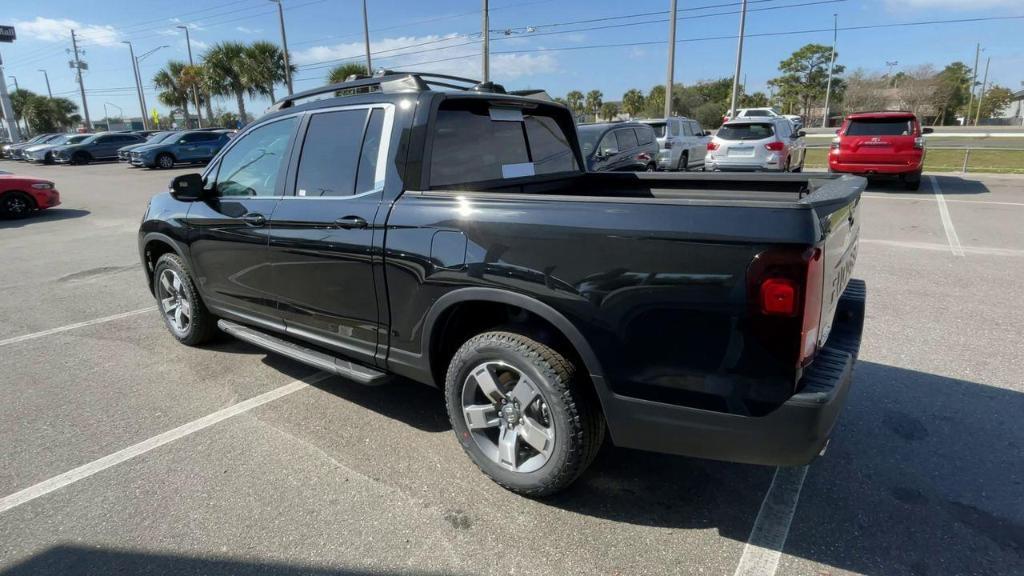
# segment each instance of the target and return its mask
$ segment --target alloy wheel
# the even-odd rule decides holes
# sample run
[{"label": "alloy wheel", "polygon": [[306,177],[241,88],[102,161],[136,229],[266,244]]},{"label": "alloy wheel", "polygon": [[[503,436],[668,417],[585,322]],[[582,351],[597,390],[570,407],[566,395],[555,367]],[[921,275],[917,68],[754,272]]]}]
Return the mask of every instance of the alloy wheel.
[{"label": "alloy wheel", "polygon": [[462,411],[468,429],[476,445],[485,456],[502,467],[515,472],[526,473],[538,470],[550,459],[555,445],[555,426],[541,389],[523,372],[504,362],[488,361],[473,367],[463,384],[462,397]]},{"label": "alloy wheel", "polygon": [[30,208],[27,201],[19,195],[13,195],[5,200],[4,203],[5,212],[13,216],[20,216],[26,214]]},{"label": "alloy wheel", "polygon": [[168,268],[163,270],[160,275],[158,287],[161,308],[170,326],[177,334],[182,335],[186,334],[191,324],[192,304],[185,289],[183,280],[176,271]]}]

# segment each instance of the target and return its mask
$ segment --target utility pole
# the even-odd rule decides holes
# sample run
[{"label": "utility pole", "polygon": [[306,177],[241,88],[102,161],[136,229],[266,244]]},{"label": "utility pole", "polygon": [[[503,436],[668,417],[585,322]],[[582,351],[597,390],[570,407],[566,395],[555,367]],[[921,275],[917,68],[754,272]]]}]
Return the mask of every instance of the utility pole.
[{"label": "utility pole", "polygon": [[279,16],[280,30],[282,41],[282,45],[284,56],[285,71],[286,83],[289,96],[293,94],[293,87],[289,59],[283,12],[282,0],[269,0],[277,4]]},{"label": "utility pole", "polygon": [[664,116],[667,118],[671,116],[672,95],[674,83],[674,66],[676,43],[675,39],[677,22],[677,0],[671,0],[669,22],[668,55],[668,62],[664,109]]},{"label": "utility pole", "polygon": [[963,124],[965,126],[969,125],[970,117],[973,110],[973,104],[977,75],[977,70],[979,62],[980,51],[981,51],[979,42],[976,46],[976,53],[974,65],[972,72],[972,79],[970,87],[970,94],[969,101]]},{"label": "utility pole", "polygon": [[833,76],[834,63],[836,55],[837,31],[837,14],[834,14],[834,34],[828,76],[822,126],[823,128],[828,126],[828,121],[830,109],[830,104],[831,88]]},{"label": "utility pole", "polygon": [[[21,141],[20,133],[15,122],[13,108],[8,94],[3,67],[2,57],[0,57],[0,108],[7,131],[7,135],[12,143],[17,143]],[[2,26],[4,35],[0,38],[0,42],[13,42],[15,39],[15,31],[14,27]]]},{"label": "utility pole", "polygon": [[980,92],[978,102],[978,107],[975,118],[974,125],[977,126],[979,122],[982,105],[985,94],[987,83],[987,79],[991,58],[990,56],[987,58],[983,81]]},{"label": "utility pole", "polygon": [[[198,91],[197,87],[194,84],[192,87],[193,97],[196,108],[196,112],[198,128],[202,128],[201,110]],[[178,25],[177,28],[184,29],[186,36],[186,41],[190,67],[194,67],[194,64],[191,47],[189,29],[188,25]]]},{"label": "utility pole", "polygon": [[745,22],[747,11],[747,0],[742,0],[740,16],[738,40],[733,81],[731,101],[729,112],[729,119],[735,118],[738,95],[738,85],[741,68],[744,38],[745,34]]},{"label": "utility pole", "polygon": [[139,80],[138,75],[138,64],[135,58],[135,49],[131,44],[131,40],[122,40],[121,44],[128,44],[128,54],[131,55],[131,70],[135,77],[135,91],[138,96],[138,108],[142,115],[142,129],[144,130],[149,128],[151,124],[145,121],[145,100],[142,99],[142,84]]},{"label": "utility pole", "polygon": [[489,82],[489,6],[488,0],[483,0],[482,15],[482,39],[483,43],[482,58],[483,83]]},{"label": "utility pole", "polygon": [[50,83],[49,83],[47,71],[44,69],[38,69],[38,71],[43,72],[46,83],[48,93],[48,97],[52,99],[53,98]]},{"label": "utility pole", "polygon": [[370,44],[368,29],[368,24],[367,5],[366,0],[363,0],[363,13],[364,35],[366,58],[366,64],[367,74],[372,76],[373,72],[372,67]]},{"label": "utility pole", "polygon": [[77,45],[77,39],[74,31],[72,28],[71,35],[73,46],[74,61],[70,64],[76,69],[76,73],[79,86],[86,126],[86,130],[91,130],[92,126],[87,103],[82,72],[83,68],[87,68],[86,63],[81,62]]}]

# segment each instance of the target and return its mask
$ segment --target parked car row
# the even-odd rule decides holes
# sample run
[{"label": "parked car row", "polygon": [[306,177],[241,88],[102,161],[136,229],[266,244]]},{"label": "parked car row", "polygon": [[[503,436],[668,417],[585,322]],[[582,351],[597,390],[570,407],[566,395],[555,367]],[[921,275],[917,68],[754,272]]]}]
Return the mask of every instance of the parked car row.
[{"label": "parked car row", "polygon": [[45,134],[39,135],[24,143],[4,145],[0,151],[5,158],[48,164],[87,164],[94,161],[118,160],[126,162],[133,166],[143,166],[151,168],[170,168],[180,163],[192,164],[209,162],[228,141],[235,130],[216,128],[180,131],[105,132],[92,134]]},{"label": "parked car row", "polygon": [[[794,130],[801,130],[804,126],[802,117],[798,115],[788,114],[780,114],[775,109],[767,107],[761,107],[759,108],[741,108],[736,110],[735,119],[746,118],[757,118],[761,119],[768,118],[784,118],[789,120]],[[722,116],[723,124],[733,119],[728,113]]]}]

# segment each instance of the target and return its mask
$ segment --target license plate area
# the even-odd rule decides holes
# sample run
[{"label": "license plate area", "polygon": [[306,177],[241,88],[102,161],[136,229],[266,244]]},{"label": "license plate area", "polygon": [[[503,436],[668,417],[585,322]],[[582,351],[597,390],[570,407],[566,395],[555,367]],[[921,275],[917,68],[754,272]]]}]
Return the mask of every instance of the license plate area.
[{"label": "license plate area", "polygon": [[753,146],[734,146],[729,148],[727,155],[730,157],[750,157],[754,155],[754,150]]}]

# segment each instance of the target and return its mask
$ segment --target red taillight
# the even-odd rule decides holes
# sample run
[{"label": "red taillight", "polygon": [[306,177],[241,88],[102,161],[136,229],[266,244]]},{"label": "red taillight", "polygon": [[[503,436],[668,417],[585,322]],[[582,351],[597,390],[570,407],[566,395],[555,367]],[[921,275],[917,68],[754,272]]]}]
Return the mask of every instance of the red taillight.
[{"label": "red taillight", "polygon": [[782,151],[784,148],[784,143],[780,141],[776,141],[765,144],[765,148],[770,151]]},{"label": "red taillight", "polygon": [[714,151],[719,149],[719,144],[713,141],[707,143],[707,150],[710,151]]},{"label": "red taillight", "polygon": [[815,248],[812,254],[808,255],[805,287],[804,294],[803,320],[801,332],[801,347],[799,361],[799,366],[806,366],[814,357],[818,349],[818,341],[822,300],[823,276],[823,255],[820,249]]},{"label": "red taillight", "polygon": [[761,312],[766,315],[792,316],[796,314],[798,290],[794,282],[786,278],[769,278],[762,282],[760,288],[760,298]]}]

